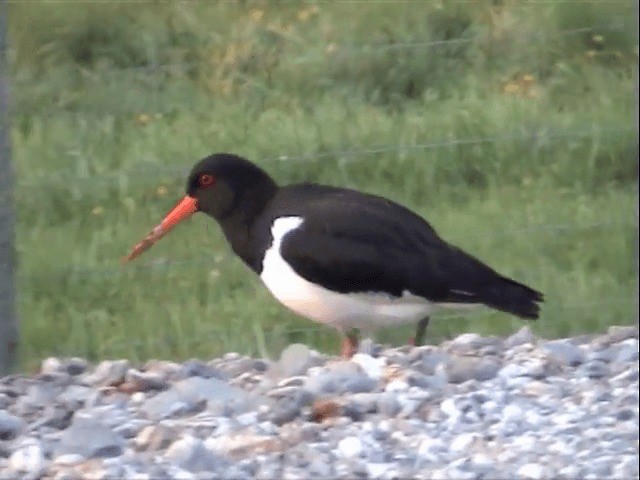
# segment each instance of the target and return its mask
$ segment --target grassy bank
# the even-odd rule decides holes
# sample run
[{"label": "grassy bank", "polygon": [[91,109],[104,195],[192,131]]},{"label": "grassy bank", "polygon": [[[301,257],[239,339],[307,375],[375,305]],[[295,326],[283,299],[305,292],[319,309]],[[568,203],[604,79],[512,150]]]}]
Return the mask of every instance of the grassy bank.
[{"label": "grassy bank", "polygon": [[[138,265],[121,267],[117,261],[183,194],[184,174],[195,160],[218,150],[243,154],[264,166],[281,183],[305,180],[348,186],[391,197],[424,215],[442,235],[506,273],[545,292],[547,301],[536,331],[546,336],[577,334],[635,321],[637,312],[636,227],[638,142],[634,122],[638,43],[632,2],[501,2],[471,2],[337,3],[187,2],[147,4],[12,4],[10,19],[14,86],[13,149],[17,172],[19,299],[25,367],[48,355],[79,355],[91,358],[203,357],[231,350],[276,354],[286,344],[299,340],[328,351],[336,351],[337,335],[285,311],[230,252],[215,224],[196,217],[143,257]],[[522,324],[502,314],[481,311],[465,316],[442,315],[430,331],[430,342],[465,331],[506,334]],[[404,343],[412,328],[380,333],[380,340]]]}]

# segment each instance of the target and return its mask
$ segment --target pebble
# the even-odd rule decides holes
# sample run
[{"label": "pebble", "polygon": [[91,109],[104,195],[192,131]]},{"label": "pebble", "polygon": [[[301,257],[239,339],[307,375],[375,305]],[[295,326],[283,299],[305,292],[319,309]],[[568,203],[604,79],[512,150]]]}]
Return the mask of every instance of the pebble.
[{"label": "pebble", "polygon": [[350,458],[354,458],[359,456],[362,452],[363,448],[361,440],[358,437],[352,436],[341,439],[338,443],[338,450],[343,457]]},{"label": "pebble", "polygon": [[20,418],[10,414],[3,410],[0,410],[0,441],[5,441],[12,440],[17,437],[24,427],[26,423]]},{"label": "pebble", "polygon": [[468,333],[438,346],[386,348],[371,341],[349,361],[327,357],[299,344],[287,347],[277,361],[249,358],[233,353],[211,360],[190,359],[183,363],[153,360],[137,367],[126,360],[104,361],[93,367],[84,359],[45,359],[37,375],[7,377],[0,380],[0,478],[71,480],[123,478],[142,480],[177,478],[203,480],[211,478],[246,479],[369,478],[373,479],[426,478],[637,478],[638,433],[638,343],[636,327],[613,328],[603,335],[550,340],[538,339],[527,326],[505,339]]}]

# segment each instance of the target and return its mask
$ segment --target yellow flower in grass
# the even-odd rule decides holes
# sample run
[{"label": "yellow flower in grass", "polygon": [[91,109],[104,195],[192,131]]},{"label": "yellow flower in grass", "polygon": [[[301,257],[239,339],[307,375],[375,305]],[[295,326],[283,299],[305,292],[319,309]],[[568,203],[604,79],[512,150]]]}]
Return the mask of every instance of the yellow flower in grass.
[{"label": "yellow flower in grass", "polygon": [[103,207],[99,206],[95,206],[92,210],[92,215],[96,216],[100,216],[102,215],[104,211]]},{"label": "yellow flower in grass", "polygon": [[161,196],[165,196],[167,192],[167,188],[163,186],[159,186],[156,191],[157,195],[163,197]]},{"label": "yellow flower in grass", "polygon": [[263,17],[264,15],[264,11],[260,9],[251,9],[249,13],[250,18],[255,22],[259,22]]},{"label": "yellow flower in grass", "polygon": [[308,8],[304,8],[298,11],[298,15],[297,16],[299,21],[304,22],[305,22],[318,13],[319,9],[317,5],[313,5]]},{"label": "yellow flower in grass", "polygon": [[146,113],[142,113],[138,115],[137,115],[135,119],[136,123],[140,126],[144,126],[150,123],[152,119],[150,115]]}]

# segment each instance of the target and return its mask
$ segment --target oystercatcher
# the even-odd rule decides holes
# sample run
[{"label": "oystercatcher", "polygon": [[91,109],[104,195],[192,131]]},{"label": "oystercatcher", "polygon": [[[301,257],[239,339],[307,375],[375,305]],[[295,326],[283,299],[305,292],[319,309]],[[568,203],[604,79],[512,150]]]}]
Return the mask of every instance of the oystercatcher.
[{"label": "oystercatcher", "polygon": [[384,198],[348,189],[305,183],[281,187],[263,170],[248,160],[232,154],[220,153],[205,157],[194,166],[188,178],[186,195],[124,260],[129,261],[140,255],[180,222],[198,211],[217,219],[232,249],[250,269],[257,273],[276,299],[297,314],[334,327],[343,334],[342,354],[348,358],[357,350],[357,330],[369,333],[378,327],[418,322],[413,344],[422,344],[429,317],[434,307],[483,305],[527,319],[537,319],[543,295],[536,290],[501,275],[477,259],[443,240],[425,220],[405,207]]}]

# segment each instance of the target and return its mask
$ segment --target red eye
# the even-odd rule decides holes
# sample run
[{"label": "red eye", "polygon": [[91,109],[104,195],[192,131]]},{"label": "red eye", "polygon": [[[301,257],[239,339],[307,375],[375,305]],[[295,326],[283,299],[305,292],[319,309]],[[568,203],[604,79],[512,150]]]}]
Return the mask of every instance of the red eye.
[{"label": "red eye", "polygon": [[207,174],[202,174],[199,178],[199,185],[204,188],[212,186],[215,182],[215,178],[213,175]]}]

